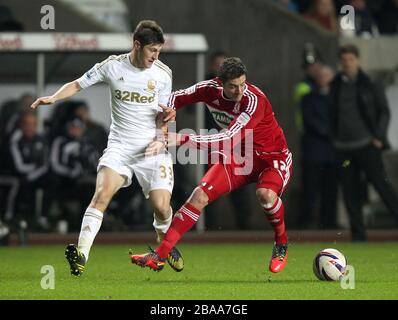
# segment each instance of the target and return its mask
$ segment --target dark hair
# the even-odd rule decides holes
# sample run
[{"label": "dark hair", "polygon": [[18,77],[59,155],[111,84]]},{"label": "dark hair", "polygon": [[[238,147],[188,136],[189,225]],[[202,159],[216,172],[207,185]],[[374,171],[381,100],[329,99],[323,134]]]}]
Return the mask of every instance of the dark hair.
[{"label": "dark hair", "polygon": [[71,102],[70,100],[69,106],[70,112],[73,113],[78,109],[82,108],[87,109],[89,109],[89,107],[87,103],[83,100],[72,100]]},{"label": "dark hair", "polygon": [[221,65],[218,70],[217,75],[220,79],[223,82],[227,82],[226,81],[238,78],[247,73],[247,70],[245,66],[240,59],[241,58],[233,57],[229,57],[231,58],[226,58]]},{"label": "dark hair", "polygon": [[227,55],[228,54],[224,51],[220,50],[216,51],[214,51],[210,56],[210,60],[212,61],[219,57],[226,57]]},{"label": "dark hair", "polygon": [[340,57],[344,54],[351,53],[349,54],[354,54],[358,59],[360,55],[359,50],[355,45],[349,44],[347,45],[341,46],[339,50],[339,57]]},{"label": "dark hair", "polygon": [[133,38],[134,42],[135,40],[139,41],[143,48],[145,45],[152,44],[164,44],[165,41],[161,27],[154,21],[150,20],[144,20],[140,22],[139,22],[133,34]]}]

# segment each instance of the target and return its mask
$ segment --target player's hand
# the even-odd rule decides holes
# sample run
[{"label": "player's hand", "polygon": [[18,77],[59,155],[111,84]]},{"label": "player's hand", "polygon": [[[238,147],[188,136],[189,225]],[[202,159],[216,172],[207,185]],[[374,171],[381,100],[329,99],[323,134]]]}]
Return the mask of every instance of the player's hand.
[{"label": "player's hand", "polygon": [[181,144],[182,136],[181,134],[178,134],[174,132],[168,132],[166,136],[167,138],[167,145],[170,147],[179,146]]},{"label": "player's hand", "polygon": [[163,111],[162,116],[163,114],[163,122],[175,121],[176,115],[176,111],[174,109],[166,107],[166,106],[159,104]]},{"label": "player's hand", "polygon": [[162,131],[168,131],[163,129],[166,128],[167,128],[167,124],[168,123],[164,122],[164,114],[163,112],[159,112],[156,117],[156,121],[155,119],[156,124],[156,128],[158,129],[162,129]]},{"label": "player's hand", "polygon": [[44,96],[46,97],[41,97],[36,100],[31,106],[31,108],[35,109],[36,108],[40,105],[45,105],[52,104],[56,102],[55,98],[54,98],[51,96]]},{"label": "player's hand", "polygon": [[164,141],[154,140],[156,141],[152,141],[148,146],[145,151],[145,155],[146,157],[150,156],[154,156],[160,153],[165,150],[165,143]]}]

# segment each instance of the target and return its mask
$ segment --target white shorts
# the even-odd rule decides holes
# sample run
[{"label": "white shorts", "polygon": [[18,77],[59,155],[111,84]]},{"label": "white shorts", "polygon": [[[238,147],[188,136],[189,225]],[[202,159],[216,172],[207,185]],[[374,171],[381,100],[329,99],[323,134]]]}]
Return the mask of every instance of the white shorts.
[{"label": "white shorts", "polygon": [[155,156],[138,158],[131,155],[121,148],[112,146],[105,149],[104,153],[100,159],[97,169],[98,172],[101,167],[108,167],[125,177],[125,182],[122,187],[126,187],[130,185],[132,181],[133,174],[135,174],[146,198],[148,198],[150,191],[158,189],[164,189],[172,193],[174,181],[172,156],[168,153],[159,154]]}]

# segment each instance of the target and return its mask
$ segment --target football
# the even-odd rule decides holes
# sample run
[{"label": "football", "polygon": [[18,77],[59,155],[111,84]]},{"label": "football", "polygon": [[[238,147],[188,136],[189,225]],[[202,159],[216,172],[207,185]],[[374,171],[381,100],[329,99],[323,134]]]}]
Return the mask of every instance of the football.
[{"label": "football", "polygon": [[342,253],[335,249],[329,248],[321,251],[315,256],[313,263],[313,271],[315,275],[319,280],[326,281],[339,281],[345,273],[347,262],[345,257]]}]

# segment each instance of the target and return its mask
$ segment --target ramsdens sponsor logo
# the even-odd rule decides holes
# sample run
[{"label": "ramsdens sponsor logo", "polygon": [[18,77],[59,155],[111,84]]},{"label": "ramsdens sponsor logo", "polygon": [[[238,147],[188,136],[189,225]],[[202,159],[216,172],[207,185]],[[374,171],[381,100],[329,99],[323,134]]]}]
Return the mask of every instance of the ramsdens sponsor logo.
[{"label": "ramsdens sponsor logo", "polygon": [[57,34],[59,35],[54,35],[55,45],[57,49],[95,49],[99,47],[98,38],[94,35],[90,35],[66,34]]},{"label": "ramsdens sponsor logo", "polygon": [[226,114],[219,112],[211,112],[212,115],[215,121],[219,123],[223,124],[227,126],[233,121],[234,117],[226,115]]},{"label": "ramsdens sponsor logo", "polygon": [[0,35],[0,50],[8,50],[21,49],[22,47],[22,43],[21,39],[19,35],[5,36]]},{"label": "ramsdens sponsor logo", "polygon": [[154,102],[155,96],[153,95],[149,96],[141,95],[140,93],[136,92],[124,91],[118,90],[114,90],[114,95],[116,99],[123,101],[139,103],[145,104],[149,104]]}]

